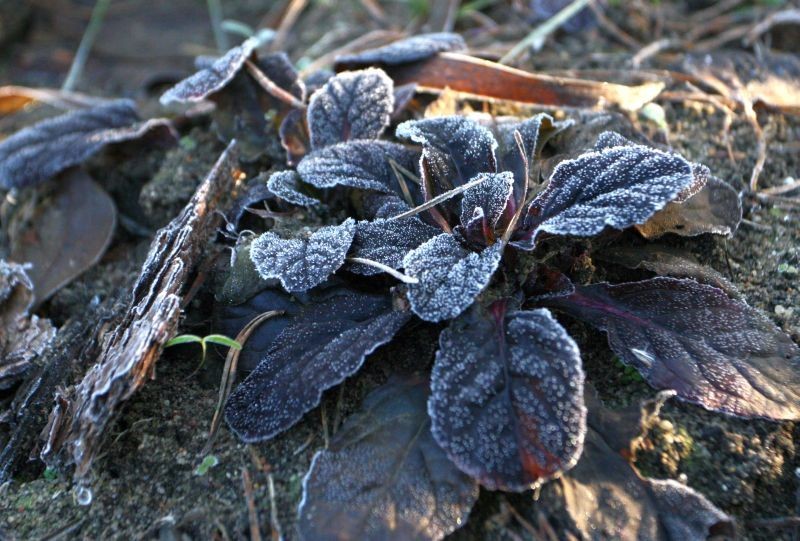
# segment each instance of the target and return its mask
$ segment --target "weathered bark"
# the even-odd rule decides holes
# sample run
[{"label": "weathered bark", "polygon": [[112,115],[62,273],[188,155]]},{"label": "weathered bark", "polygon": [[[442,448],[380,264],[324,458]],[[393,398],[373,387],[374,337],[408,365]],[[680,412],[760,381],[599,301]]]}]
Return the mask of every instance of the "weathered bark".
[{"label": "weathered bark", "polygon": [[51,415],[41,456],[46,462],[64,465],[75,464],[75,481],[86,483],[94,460],[98,453],[108,429],[120,411],[121,405],[137,392],[153,374],[155,364],[165,344],[177,331],[184,298],[190,288],[192,277],[218,227],[221,215],[217,210],[224,210],[238,176],[236,153],[233,142],[222,155],[183,211],[156,235],[138,279],[133,287],[129,306],[118,324],[105,336],[96,362],[87,372],[82,381],[59,397]]}]

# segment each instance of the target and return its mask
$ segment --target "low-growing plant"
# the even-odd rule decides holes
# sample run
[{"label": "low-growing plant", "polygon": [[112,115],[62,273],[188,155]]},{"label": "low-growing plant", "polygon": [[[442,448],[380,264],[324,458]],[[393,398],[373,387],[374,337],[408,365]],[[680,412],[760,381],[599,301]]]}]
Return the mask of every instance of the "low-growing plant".
[{"label": "low-growing plant", "polygon": [[[654,258],[642,241],[670,232],[687,235],[734,232],[742,211],[736,193],[702,166],[673,153],[635,142],[612,131],[599,132],[591,148],[573,149],[569,140],[581,126],[540,114],[527,119],[454,116],[405,121],[396,128],[397,141],[381,139],[395,112],[393,83],[379,68],[336,74],[312,95],[297,124],[308,132],[308,146],[297,156],[297,169],[273,173],[266,184],[286,208],[307,207],[306,212],[269,215],[275,226],[254,238],[241,236],[219,314],[228,334],[238,332],[255,314],[271,310],[282,312],[256,331],[242,350],[242,366],[256,367],[230,397],[225,411],[229,427],[245,442],[265,441],[288,429],[319,403],[323,393],[358,372],[367,356],[410,328],[439,333],[433,366],[419,365],[415,376],[379,389],[367,398],[363,411],[347,421],[328,449],[317,454],[305,482],[299,528],[308,538],[325,538],[331,526],[359,537],[440,538],[463,524],[477,496],[477,483],[490,490],[521,492],[568,473],[580,459],[587,437],[585,374],[578,346],[553,313],[588,323],[606,333],[611,350],[655,389],[672,389],[678,398],[725,414],[773,419],[800,419],[800,375],[797,346],[761,312],[747,305],[723,277],[677,256]],[[648,484],[631,472],[663,513],[666,504],[709,510],[704,520],[724,516],[702,497],[675,483]],[[638,280],[613,283],[598,280],[623,267],[638,268]],[[617,253],[620,238],[632,240],[634,253]],[[425,352],[423,333],[414,347]]]}]

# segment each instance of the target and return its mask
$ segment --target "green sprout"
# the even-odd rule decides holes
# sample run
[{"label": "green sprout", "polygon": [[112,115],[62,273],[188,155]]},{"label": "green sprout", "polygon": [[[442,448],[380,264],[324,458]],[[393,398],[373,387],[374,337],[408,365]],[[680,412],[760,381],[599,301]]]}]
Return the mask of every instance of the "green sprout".
[{"label": "green sprout", "polygon": [[190,334],[183,334],[174,337],[165,344],[165,347],[170,347],[178,345],[194,343],[200,344],[202,351],[202,355],[200,365],[198,368],[203,366],[207,355],[207,344],[211,343],[223,346],[237,350],[241,350],[242,346],[239,342],[226,336],[218,334],[211,334],[204,337]]}]

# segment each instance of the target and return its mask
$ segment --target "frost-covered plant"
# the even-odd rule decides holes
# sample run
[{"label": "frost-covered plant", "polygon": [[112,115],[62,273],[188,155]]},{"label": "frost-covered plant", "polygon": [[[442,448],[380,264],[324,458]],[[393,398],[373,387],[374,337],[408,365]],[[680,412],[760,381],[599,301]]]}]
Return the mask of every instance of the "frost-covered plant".
[{"label": "frost-covered plant", "polygon": [[[368,355],[394,338],[403,327],[421,319],[442,329],[428,385],[378,392],[362,415],[332,447],[355,452],[364,484],[385,482],[365,445],[397,417],[399,433],[409,435],[407,459],[448,465],[432,483],[439,498],[462,510],[459,517],[426,516],[409,493],[381,492],[380,498],[408,497],[409,527],[425,538],[438,538],[457,527],[475,499],[463,486],[465,474],[491,490],[523,491],[563,474],[580,458],[587,429],[583,368],[578,346],[549,310],[554,309],[605,331],[612,350],[657,389],[673,389],[680,398],[712,410],[741,416],[800,419],[800,375],[797,346],[765,316],[707,278],[711,275],[679,265],[678,277],[664,276],[616,284],[587,282],[579,263],[613,242],[612,232],[658,225],[673,205],[688,205],[713,179],[706,168],[675,154],[635,143],[612,131],[600,134],[593,149],[562,159],[540,184],[542,156],[549,139],[569,126],[543,114],[525,120],[454,116],[407,121],[397,126],[397,138],[420,146],[380,140],[393,109],[392,81],[377,69],[338,74],[312,95],[307,112],[311,149],[293,171],[276,172],[267,183],[274,194],[291,204],[326,209],[322,216],[348,216],[337,224],[312,227],[290,238],[285,228],[264,233],[240,250],[264,281],[260,292],[223,309],[232,334],[256,313],[277,309],[283,313],[251,338],[242,354],[259,365],[231,395],[226,410],[228,425],[247,443],[269,439],[287,429],[319,403],[322,393],[357,372]],[[338,479],[342,475],[329,453],[316,458],[305,487],[320,486],[321,470]],[[349,484],[325,496],[354,507],[347,520],[367,520],[355,501],[369,491],[353,494]],[[320,513],[319,495],[306,493],[300,514]],[[402,475],[391,478],[400,483],[422,482]],[[676,275],[664,264],[648,268]],[[741,213],[735,196],[728,212]],[[403,396],[386,405],[393,391]],[[424,522],[424,535],[413,528]]]}]

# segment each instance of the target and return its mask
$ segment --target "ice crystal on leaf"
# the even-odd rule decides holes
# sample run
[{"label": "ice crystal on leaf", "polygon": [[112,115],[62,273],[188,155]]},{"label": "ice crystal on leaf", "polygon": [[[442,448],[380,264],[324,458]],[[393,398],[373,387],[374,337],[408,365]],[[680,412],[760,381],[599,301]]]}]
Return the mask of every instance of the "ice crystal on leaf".
[{"label": "ice crystal on leaf", "polygon": [[494,227],[503,213],[513,189],[514,178],[511,172],[484,174],[477,175],[475,179],[486,179],[476,186],[468,189],[464,192],[461,203],[461,211],[460,220],[463,225],[468,225],[477,209],[482,209],[482,214],[490,227]]},{"label": "ice crystal on leaf", "polygon": [[738,415],[793,420],[800,418],[800,353],[797,346],[763,314],[739,300],[732,299],[721,290],[692,280],[661,277],[637,282],[612,285],[603,283],[577,287],[573,295],[548,300],[548,304],[596,326],[607,333],[610,346],[624,362],[635,367],[655,389],[674,389],[679,397],[710,409]]},{"label": "ice crystal on leaf", "polygon": [[349,218],[340,225],[321,227],[307,238],[291,239],[284,239],[272,232],[263,233],[252,243],[250,255],[260,276],[265,279],[277,278],[288,292],[305,291],[321,283],[344,263],[345,257],[355,234],[356,224],[353,219]]},{"label": "ice crystal on leaf", "polygon": [[232,48],[222,56],[189,77],[181,81],[162,95],[159,101],[164,105],[176,103],[198,102],[223,89],[240,71],[246,62],[252,55],[258,43],[254,37],[245,41],[240,45]]},{"label": "ice crystal on leaf", "polygon": [[583,444],[586,411],[583,405],[583,373],[578,347],[546,309],[506,313],[504,301],[498,301],[487,315],[477,308],[453,321],[442,334],[432,376],[429,406],[434,437],[458,466],[492,490],[523,491],[570,468],[577,461]]},{"label": "ice crystal on leaf", "polygon": [[380,141],[351,141],[334,145],[312,152],[301,161],[297,169],[304,182],[319,188],[327,188],[341,186],[376,191],[389,194],[403,195],[399,182],[404,182],[409,190],[418,193],[419,189],[410,181],[398,178],[400,171],[394,167],[395,163],[407,171],[414,171],[420,153],[395,143]]},{"label": "ice crystal on leaf", "polygon": [[313,304],[313,309],[306,309],[279,334],[258,366],[232,394],[226,406],[226,421],[242,440],[252,442],[268,439],[288,428],[319,403],[323,391],[340,383],[360,368],[366,356],[391,339],[410,317],[408,312],[394,311],[390,296],[344,291]]},{"label": "ice crystal on leaf", "polygon": [[0,142],[0,188],[7,190],[32,186],[48,180],[68,168],[82,163],[108,145],[138,139],[155,130],[163,131],[172,140],[172,129],[168,121],[159,118],[140,123],[134,102],[130,100],[117,100],[87,109],[74,111],[54,118],[44,120],[22,130]]},{"label": "ice crystal on leaf", "polygon": [[[379,219],[372,222],[363,221],[358,223],[350,252],[350,256],[372,260],[396,269],[401,267],[406,254],[437,234],[438,230],[415,217],[410,217],[398,220],[389,220]],[[357,263],[350,266],[348,269],[359,274],[370,275],[382,272],[376,268]]]},{"label": "ice crystal on leaf", "polygon": [[460,35],[452,33],[430,33],[423,34],[400,40],[385,46],[349,55],[343,55],[336,58],[337,65],[358,67],[370,65],[395,65],[419,61],[430,57],[440,52],[466,50],[466,44]]},{"label": "ice crystal on leaf", "polygon": [[580,236],[594,236],[607,227],[622,229],[643,223],[693,183],[692,165],[682,157],[640,145],[610,147],[583,154],[577,158],[559,163],[552,173],[547,188],[534,199],[526,212],[525,227],[528,231],[527,239],[518,246],[532,248],[537,236],[544,232],[557,235]]},{"label": "ice crystal on leaf", "polygon": [[307,114],[312,148],[316,149],[350,140],[365,139],[374,139],[380,136],[388,125],[394,105],[393,83],[382,70],[368,69],[363,71],[347,72],[336,75],[311,96]]},{"label": "ice crystal on leaf", "polygon": [[488,284],[502,257],[502,245],[498,243],[478,253],[472,251],[464,247],[450,234],[439,234],[410,252],[404,257],[403,264],[407,275],[418,279],[418,283],[409,285],[408,295],[412,310],[422,319],[434,322],[446,320],[457,316],[471,305],[477,296]]},{"label": "ice crystal on leaf", "polygon": [[290,203],[301,206],[310,207],[320,204],[319,200],[303,193],[302,193],[297,173],[294,171],[281,171],[271,175],[267,182],[267,186],[271,193]]},{"label": "ice crystal on leaf", "polygon": [[495,154],[497,143],[490,131],[486,128],[469,119],[458,116],[449,116],[403,122],[399,125],[396,132],[397,136],[423,145],[423,155],[426,171],[438,191],[446,191],[469,181],[479,173],[490,173],[496,171]]},{"label": "ice crystal on leaf", "polygon": [[390,382],[368,395],[360,411],[347,420],[326,449],[317,452],[303,484],[303,495],[298,514],[298,528],[302,538],[306,539],[417,540],[440,540],[463,524],[478,495],[478,486],[471,478],[457,469],[433,439],[426,409],[427,383],[416,378]]}]

